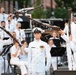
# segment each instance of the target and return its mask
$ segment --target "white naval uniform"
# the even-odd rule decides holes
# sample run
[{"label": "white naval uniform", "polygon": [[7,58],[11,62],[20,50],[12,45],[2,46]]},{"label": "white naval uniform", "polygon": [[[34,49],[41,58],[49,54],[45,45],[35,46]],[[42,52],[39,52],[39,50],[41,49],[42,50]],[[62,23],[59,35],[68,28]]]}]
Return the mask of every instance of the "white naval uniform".
[{"label": "white naval uniform", "polygon": [[23,20],[23,19],[19,17],[18,20],[16,17],[13,19],[15,23],[15,27],[18,22],[22,22]]},{"label": "white naval uniform", "polygon": [[10,32],[12,32],[16,29],[14,20],[11,20],[11,23],[9,24],[7,19],[5,29]]},{"label": "white naval uniform", "polygon": [[0,12],[0,23],[2,21],[6,21],[8,17],[8,14],[4,14],[6,13],[2,14]]},{"label": "white naval uniform", "polygon": [[[20,49],[16,57],[12,56],[11,57],[10,63],[13,65],[16,65],[20,67],[21,71],[21,75],[25,75],[27,73],[26,66],[26,62],[22,61],[19,61],[21,60],[17,57],[20,55]],[[11,54],[15,54],[17,50],[18,49],[14,46],[16,45],[13,45],[10,50],[10,51]]]},{"label": "white naval uniform", "polygon": [[20,42],[25,39],[26,35],[25,37],[25,33],[24,30],[20,29],[21,30],[15,29],[14,32],[16,33],[16,37],[19,41]]},{"label": "white naval uniform", "polygon": [[76,47],[75,49],[76,45],[76,24],[72,22],[71,24],[71,28],[72,40],[70,43],[70,46],[73,52],[73,63],[74,61],[73,66],[73,70],[76,70]]},{"label": "white naval uniform", "polygon": [[[49,50],[47,43],[44,42],[40,40],[39,41],[35,40],[29,44],[28,58],[28,72],[30,73],[31,71],[32,75],[45,75],[45,69],[48,70],[49,70],[49,64],[50,54],[48,48]],[[45,57],[47,57],[47,64],[45,67]],[[29,75],[30,75],[30,74],[29,73]]]},{"label": "white naval uniform", "polygon": [[[53,57],[50,55],[51,56],[50,59],[51,57],[50,62],[50,67],[52,64],[53,70],[57,70],[57,57]],[[52,47],[56,47],[57,46],[53,45],[50,47],[49,45],[49,50],[51,50]],[[49,52],[50,52],[51,51],[49,51]]]},{"label": "white naval uniform", "polygon": [[[67,24],[66,27],[65,25],[64,32],[68,34],[66,36],[65,34],[61,36],[66,42],[66,45],[67,49],[66,47],[67,53],[68,66],[69,70],[73,70],[71,69],[75,70],[74,61],[73,56],[71,51],[72,50],[70,49],[75,50],[74,48],[74,44],[76,47],[76,44],[73,42],[76,42],[76,24],[73,22],[72,21],[70,27],[71,25],[71,29],[72,41],[69,41],[69,37],[68,30],[69,32],[68,28],[69,29]],[[75,53],[75,52],[74,51],[74,53]]]},{"label": "white naval uniform", "polygon": [[[58,61],[57,57],[52,57],[50,53],[50,59],[51,57],[49,67],[50,68],[51,66],[52,65],[54,71],[57,70],[57,59]],[[49,46],[49,53],[52,47],[57,47],[53,44],[52,46]],[[50,75],[50,70],[49,68],[49,71],[47,71],[47,75]]]},{"label": "white naval uniform", "polygon": [[65,34],[61,36],[66,42],[66,47],[67,57],[68,65],[68,69],[70,70],[74,69],[73,68],[72,64],[73,66],[72,58],[72,54],[71,47],[69,41],[69,39]]},{"label": "white naval uniform", "polygon": [[19,56],[20,60],[26,62],[26,67],[28,71],[28,48],[25,47],[24,49],[22,48],[20,49],[24,50],[23,54],[22,54]]},{"label": "white naval uniform", "polygon": [[[12,40],[11,39],[5,40],[0,39],[0,52],[2,52],[3,48],[4,45],[8,45],[12,43]],[[0,75],[1,75],[1,73],[3,69],[4,63],[3,65],[4,61],[4,58],[3,60],[2,56],[0,56]],[[6,63],[5,67],[6,66],[5,70],[7,73],[8,64],[7,63],[7,59],[5,65]]]},{"label": "white naval uniform", "polygon": [[0,30],[0,35],[2,39],[4,38],[8,38],[9,36],[6,32],[1,29]]},{"label": "white naval uniform", "polygon": [[28,62],[28,48],[25,47],[25,48],[21,50],[24,50],[24,53],[23,54],[19,56],[20,60]]},{"label": "white naval uniform", "polygon": [[5,33],[1,28],[0,31],[0,36],[2,40],[5,36]]}]

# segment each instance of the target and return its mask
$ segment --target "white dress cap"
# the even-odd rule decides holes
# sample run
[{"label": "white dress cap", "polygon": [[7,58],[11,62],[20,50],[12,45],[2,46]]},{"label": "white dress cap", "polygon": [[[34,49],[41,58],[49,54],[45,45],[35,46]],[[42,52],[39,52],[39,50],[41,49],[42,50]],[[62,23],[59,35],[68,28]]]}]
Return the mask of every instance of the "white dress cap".
[{"label": "white dress cap", "polygon": [[40,32],[43,33],[45,31],[41,29],[42,28],[36,27],[34,28],[33,28],[32,32],[34,33],[38,32],[36,33]]}]

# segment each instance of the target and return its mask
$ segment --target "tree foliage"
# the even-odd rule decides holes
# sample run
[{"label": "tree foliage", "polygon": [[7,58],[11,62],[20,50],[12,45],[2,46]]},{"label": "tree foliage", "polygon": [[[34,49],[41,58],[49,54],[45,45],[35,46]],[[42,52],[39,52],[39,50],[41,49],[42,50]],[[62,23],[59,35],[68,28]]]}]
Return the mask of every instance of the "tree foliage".
[{"label": "tree foliage", "polygon": [[57,5],[58,6],[54,9],[55,15],[55,17],[60,18],[64,18],[62,19],[67,18],[68,18],[68,8],[72,8],[73,11],[75,7],[76,9],[76,0],[55,0],[55,1]]},{"label": "tree foliage", "polygon": [[17,1],[19,5],[20,8],[23,8],[23,6],[28,7],[30,5],[30,1],[32,0],[14,0],[12,1]]},{"label": "tree foliage", "polygon": [[[55,9],[54,7],[53,11],[51,8],[47,8],[45,12],[43,7],[41,7],[36,9],[32,11],[32,17],[35,18],[48,18],[52,17],[52,12],[54,12],[53,16],[57,18],[64,18],[62,19],[67,18],[68,18],[68,8],[70,7],[74,10],[72,11],[76,11],[76,0],[55,0],[55,1],[57,5]],[[12,0],[14,1],[18,1],[19,7],[22,8],[23,8],[23,5],[25,5],[25,7],[29,7],[31,4],[31,0]],[[40,5],[41,4],[41,0],[36,0],[35,6],[33,7],[36,7]]]},{"label": "tree foliage", "polygon": [[[35,9],[32,14],[32,17],[35,18],[45,18],[46,17],[46,13],[43,8],[44,7],[40,7],[36,9]],[[34,7],[36,7],[40,5],[41,4],[41,0],[37,0],[37,1]]]}]

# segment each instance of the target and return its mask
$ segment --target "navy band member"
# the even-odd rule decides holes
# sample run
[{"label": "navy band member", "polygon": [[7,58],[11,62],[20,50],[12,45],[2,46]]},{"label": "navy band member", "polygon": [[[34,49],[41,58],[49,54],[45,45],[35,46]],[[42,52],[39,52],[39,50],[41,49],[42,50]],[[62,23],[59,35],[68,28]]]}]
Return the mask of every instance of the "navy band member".
[{"label": "navy band member", "polygon": [[[65,27],[64,30],[61,30],[59,32],[60,33],[62,38],[66,41],[66,51],[67,51],[68,68],[69,70],[76,70],[76,48],[75,48],[76,47],[76,35],[75,34],[76,34],[76,24],[75,24],[75,20],[73,16],[71,21],[71,24],[70,27],[71,27],[71,35],[69,36],[69,24],[68,23],[65,23]],[[73,52],[73,55],[72,52]],[[65,34],[65,33],[67,33]],[[67,35],[66,35],[67,34]]]},{"label": "navy band member", "polygon": [[[28,58],[28,62],[29,66],[28,64],[28,70],[30,74],[29,73],[29,75],[33,74],[31,75],[45,75],[45,70],[49,70],[48,66],[49,64],[50,53],[49,52],[47,43],[43,41],[39,38],[41,38],[41,35],[43,31],[41,28],[36,27],[36,29],[35,27],[32,31],[34,35],[34,41],[29,44]],[[45,57],[47,57],[47,63],[45,67],[45,64]]]},{"label": "navy band member", "polygon": [[25,40],[26,36],[24,30],[21,29],[21,23],[17,23],[16,28],[14,31],[16,33],[16,37],[21,44],[22,39],[23,40]]},{"label": "navy band member", "polygon": [[[1,54],[2,54],[4,44],[5,45],[13,44],[11,43],[13,42],[11,38],[7,39],[9,40],[4,40],[1,38],[1,34],[0,37],[0,75],[1,75],[3,69],[4,63],[3,65],[4,61]],[[5,61],[5,72],[7,72],[8,64],[6,59]],[[6,56],[4,57],[6,58]]]},{"label": "navy band member", "polygon": [[20,48],[18,43],[15,41],[14,40],[14,44],[11,48],[10,50],[11,56],[11,58],[10,62],[12,65],[16,65],[19,66],[19,67],[21,71],[21,75],[26,75],[27,74],[26,65],[25,67],[26,63],[27,62],[22,61],[19,59],[19,55],[22,54],[21,48]]},{"label": "navy band member", "polygon": [[[52,65],[53,69],[53,70],[57,70],[57,57],[54,57],[50,55],[51,56],[50,63],[51,61],[50,66]],[[53,39],[49,39],[48,42],[48,44],[51,51],[51,49],[52,47],[56,47],[56,45],[54,45]],[[49,52],[50,52],[50,51],[49,51]]]}]

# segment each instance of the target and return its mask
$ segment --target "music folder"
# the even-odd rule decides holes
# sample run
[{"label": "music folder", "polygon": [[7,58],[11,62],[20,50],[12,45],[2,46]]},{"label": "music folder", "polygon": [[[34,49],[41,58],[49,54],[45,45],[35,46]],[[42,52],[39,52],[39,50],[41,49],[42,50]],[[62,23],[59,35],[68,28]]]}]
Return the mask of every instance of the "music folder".
[{"label": "music folder", "polygon": [[21,29],[26,29],[30,28],[30,22],[26,21],[22,21],[18,23],[21,23]]},{"label": "music folder", "polygon": [[56,47],[60,47],[60,39],[53,39],[54,45],[56,45]]},{"label": "music folder", "polygon": [[51,56],[55,57],[62,56],[65,54],[66,48],[67,47],[52,47],[50,51],[51,55]]}]

